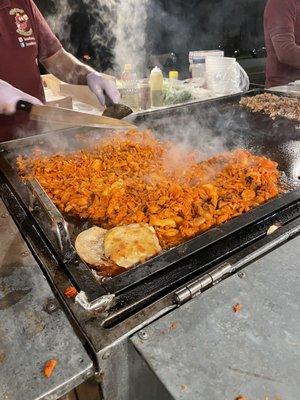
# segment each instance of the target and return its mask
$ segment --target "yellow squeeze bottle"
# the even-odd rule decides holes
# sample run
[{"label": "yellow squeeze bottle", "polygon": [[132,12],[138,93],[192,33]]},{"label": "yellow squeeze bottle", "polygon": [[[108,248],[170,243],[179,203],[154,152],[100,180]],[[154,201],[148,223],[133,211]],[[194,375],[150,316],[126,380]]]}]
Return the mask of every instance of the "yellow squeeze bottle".
[{"label": "yellow squeeze bottle", "polygon": [[169,71],[169,80],[175,81],[173,80],[178,80],[179,76],[179,75],[178,71],[172,70],[173,71]]}]

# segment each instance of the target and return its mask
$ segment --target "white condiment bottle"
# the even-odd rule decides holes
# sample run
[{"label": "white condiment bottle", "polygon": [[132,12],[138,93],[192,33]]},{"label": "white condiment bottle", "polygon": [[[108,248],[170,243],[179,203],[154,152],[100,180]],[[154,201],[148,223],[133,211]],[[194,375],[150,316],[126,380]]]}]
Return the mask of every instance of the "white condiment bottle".
[{"label": "white condiment bottle", "polygon": [[150,77],[151,97],[151,106],[154,107],[162,107],[163,105],[163,74],[161,70],[161,69],[156,66],[151,72]]}]

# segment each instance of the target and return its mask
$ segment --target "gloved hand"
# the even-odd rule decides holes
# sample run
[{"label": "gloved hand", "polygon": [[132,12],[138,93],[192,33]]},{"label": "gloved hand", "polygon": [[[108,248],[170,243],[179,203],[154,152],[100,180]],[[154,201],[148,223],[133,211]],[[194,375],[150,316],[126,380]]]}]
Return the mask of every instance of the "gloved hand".
[{"label": "gloved hand", "polygon": [[105,104],[105,97],[104,93],[110,98],[113,103],[117,104],[120,100],[120,94],[118,90],[115,82],[115,78],[112,76],[96,72],[92,72],[87,75],[87,83],[90,89],[97,97],[100,103],[104,106]]},{"label": "gloved hand", "polygon": [[25,93],[6,82],[0,79],[0,114],[4,114],[8,115],[13,114],[16,110],[16,105],[19,100],[24,100],[36,105],[42,105],[42,102],[36,98]]}]

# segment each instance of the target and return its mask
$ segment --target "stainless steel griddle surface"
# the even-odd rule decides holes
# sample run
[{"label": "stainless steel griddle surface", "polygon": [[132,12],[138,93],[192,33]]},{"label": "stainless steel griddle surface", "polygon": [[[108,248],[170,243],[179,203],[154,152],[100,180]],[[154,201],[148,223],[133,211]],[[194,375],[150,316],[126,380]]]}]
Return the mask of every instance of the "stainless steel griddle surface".
[{"label": "stainless steel griddle surface", "polygon": [[[263,113],[253,113],[238,104],[242,95],[232,95],[227,97],[174,107],[168,110],[157,110],[152,113],[130,117],[134,123],[150,128],[167,138],[180,138],[184,142],[209,153],[217,150],[232,149],[238,147],[246,148],[258,154],[265,155],[278,162],[280,170],[286,173],[290,178],[298,180],[300,173],[300,123],[283,118],[272,119]],[[246,96],[252,96],[266,92],[261,90],[252,90]],[[282,97],[282,93],[274,93]]]}]

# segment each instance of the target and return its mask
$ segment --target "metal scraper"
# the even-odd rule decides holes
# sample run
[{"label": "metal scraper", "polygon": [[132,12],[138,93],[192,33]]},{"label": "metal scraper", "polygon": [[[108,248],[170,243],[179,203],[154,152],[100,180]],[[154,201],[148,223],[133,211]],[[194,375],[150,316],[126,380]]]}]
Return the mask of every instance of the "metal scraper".
[{"label": "metal scraper", "polygon": [[118,104],[113,103],[107,95],[105,95],[106,108],[102,114],[103,116],[118,119],[120,120],[133,113],[133,110],[129,107],[123,104],[117,103]]}]

